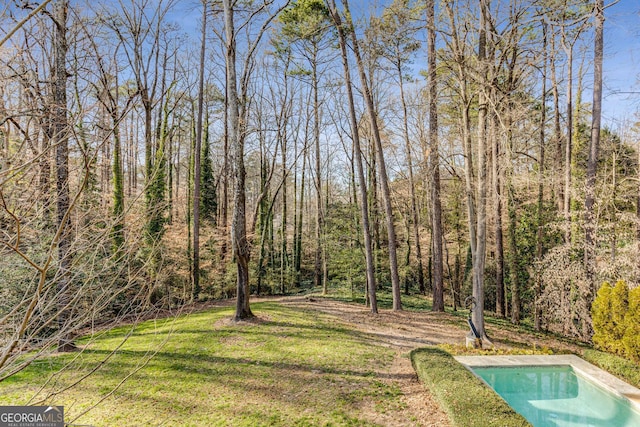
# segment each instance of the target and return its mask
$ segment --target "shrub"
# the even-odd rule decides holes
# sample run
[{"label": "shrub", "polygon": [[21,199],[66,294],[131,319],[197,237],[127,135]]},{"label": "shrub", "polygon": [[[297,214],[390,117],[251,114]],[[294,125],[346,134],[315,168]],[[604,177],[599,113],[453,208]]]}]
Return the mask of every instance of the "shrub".
[{"label": "shrub", "polygon": [[455,427],[485,427],[489,426],[512,427],[521,427],[531,425],[521,415],[517,413],[497,394],[461,364],[454,359],[447,351],[433,347],[413,349],[410,355],[412,364],[420,380],[436,398]]},{"label": "shrub", "polygon": [[607,282],[603,283],[592,306],[592,311],[594,332],[593,341],[596,348],[626,357],[633,360],[640,361],[640,288],[635,288],[630,291],[624,281],[619,280],[613,289]]},{"label": "shrub", "polygon": [[601,286],[592,305],[592,317],[594,333],[593,338],[593,342],[596,348],[607,351],[609,350],[609,340],[610,332],[612,328],[610,315],[611,311],[611,299],[612,287],[608,282],[604,282]]},{"label": "shrub", "polygon": [[628,295],[628,309],[624,321],[625,332],[622,339],[623,346],[627,357],[636,361],[640,361],[640,286],[631,290]]},{"label": "shrub", "polygon": [[611,336],[610,347],[612,352],[616,354],[623,355],[625,354],[625,348],[623,342],[623,337],[625,333],[625,320],[628,310],[628,305],[629,291],[626,283],[622,280],[618,280],[611,293],[611,310],[610,314],[611,324]]}]

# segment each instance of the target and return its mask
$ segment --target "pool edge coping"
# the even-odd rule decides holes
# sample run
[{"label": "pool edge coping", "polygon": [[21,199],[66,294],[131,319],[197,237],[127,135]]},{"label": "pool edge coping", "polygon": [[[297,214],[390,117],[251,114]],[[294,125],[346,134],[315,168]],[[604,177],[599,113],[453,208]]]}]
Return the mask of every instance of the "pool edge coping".
[{"label": "pool edge coping", "polygon": [[501,355],[499,356],[454,356],[454,359],[463,365],[473,373],[473,367],[505,367],[528,366],[564,366],[568,365],[585,377],[608,390],[627,399],[637,411],[640,411],[640,390],[611,374],[582,359],[575,355]]}]

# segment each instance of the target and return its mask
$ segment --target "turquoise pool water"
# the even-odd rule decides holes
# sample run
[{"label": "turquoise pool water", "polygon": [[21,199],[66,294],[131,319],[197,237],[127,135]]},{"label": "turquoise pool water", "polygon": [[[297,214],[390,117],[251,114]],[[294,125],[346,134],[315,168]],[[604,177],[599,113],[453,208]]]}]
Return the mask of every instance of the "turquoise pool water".
[{"label": "turquoise pool water", "polygon": [[536,427],[585,427],[589,426],[624,427],[640,427],[640,413],[633,408],[627,399],[613,394],[577,374],[570,366],[523,366],[519,367],[472,367],[473,371],[495,390],[507,403]]}]

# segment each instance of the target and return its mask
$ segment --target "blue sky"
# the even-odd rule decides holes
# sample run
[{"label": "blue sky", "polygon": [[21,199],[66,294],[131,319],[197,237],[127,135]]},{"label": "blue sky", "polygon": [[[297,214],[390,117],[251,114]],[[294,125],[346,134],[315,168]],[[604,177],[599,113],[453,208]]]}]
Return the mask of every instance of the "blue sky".
[{"label": "blue sky", "polygon": [[[640,110],[640,2],[636,0],[622,0],[605,10],[605,56],[603,69],[604,77],[603,122],[613,127],[624,119],[632,119],[634,114]],[[588,74],[585,84],[591,86],[592,76]],[[590,99],[583,100],[590,103]],[[606,4],[611,2],[606,0]]]}]

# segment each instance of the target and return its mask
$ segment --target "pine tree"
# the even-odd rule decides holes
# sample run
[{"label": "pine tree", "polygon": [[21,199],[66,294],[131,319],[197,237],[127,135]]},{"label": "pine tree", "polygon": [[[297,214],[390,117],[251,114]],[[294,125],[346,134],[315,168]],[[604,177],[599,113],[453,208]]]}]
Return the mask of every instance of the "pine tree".
[{"label": "pine tree", "polygon": [[211,221],[212,225],[216,226],[218,203],[217,188],[214,175],[213,165],[211,157],[211,151],[208,127],[208,114],[204,130],[204,138],[201,156],[202,161],[201,166],[200,185],[201,183],[200,204],[200,211],[201,219]]}]

